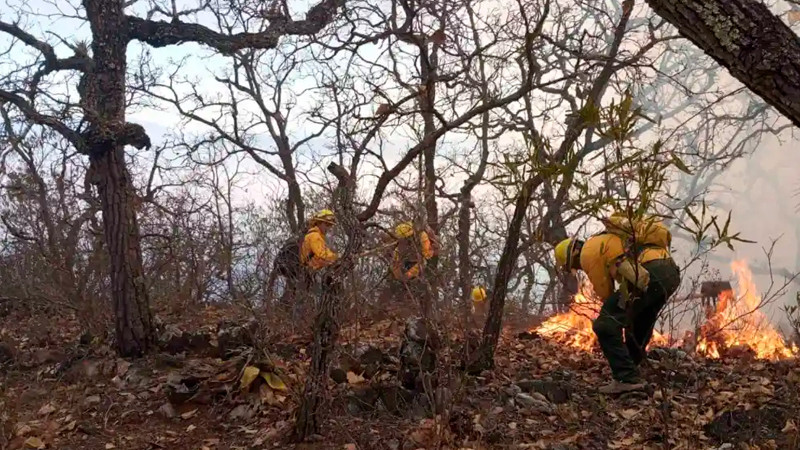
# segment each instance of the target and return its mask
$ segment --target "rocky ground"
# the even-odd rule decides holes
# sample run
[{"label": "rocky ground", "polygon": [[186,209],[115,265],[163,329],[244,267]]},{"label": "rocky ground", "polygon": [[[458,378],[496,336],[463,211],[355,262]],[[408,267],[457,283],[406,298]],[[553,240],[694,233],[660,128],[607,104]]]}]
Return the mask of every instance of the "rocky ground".
[{"label": "rocky ground", "polygon": [[278,332],[259,321],[246,321],[247,313],[233,309],[209,307],[190,316],[161,316],[161,352],[136,360],[121,360],[99,340],[83,334],[72,316],[10,309],[0,321],[0,448],[106,449],[237,449],[295,448],[346,449],[521,448],[544,449],[723,449],[800,449],[800,362],[793,360],[774,363],[754,360],[746,355],[719,361],[702,359],[678,350],[655,350],[645,370],[650,383],[647,392],[612,398],[598,394],[595,389],[608,378],[607,368],[598,352],[581,352],[531,334],[507,330],[498,351],[495,370],[467,376],[458,370],[461,345],[454,332],[433,340],[422,323],[403,317],[385,318],[342,329],[343,345],[337,354],[329,386],[325,428],[315,441],[298,445],[285,442],[309,360],[309,333]]}]

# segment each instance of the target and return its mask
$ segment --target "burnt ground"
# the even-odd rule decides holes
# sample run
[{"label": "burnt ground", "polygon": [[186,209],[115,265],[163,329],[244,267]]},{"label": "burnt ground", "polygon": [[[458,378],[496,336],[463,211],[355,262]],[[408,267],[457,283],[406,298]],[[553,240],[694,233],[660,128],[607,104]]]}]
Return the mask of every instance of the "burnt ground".
[{"label": "burnt ground", "polygon": [[581,352],[530,334],[507,331],[498,350],[495,370],[468,376],[457,370],[459,341],[445,342],[435,360],[439,384],[402,386],[403,373],[401,349],[406,320],[401,314],[351,325],[342,330],[343,345],[337,355],[328,390],[324,431],[312,443],[292,444],[285,442],[309,359],[309,334],[298,331],[278,331],[266,321],[246,322],[247,312],[233,308],[209,307],[190,314],[162,314],[164,350],[141,359],[122,360],[102,340],[83,335],[76,319],[68,315],[12,309],[0,320],[0,448],[105,449],[238,449],[297,448],[341,449],[496,448],[564,449],[686,449],[723,448],[800,449],[800,363],[796,360],[777,362],[756,361],[746,355],[724,360],[707,360],[675,350],[657,351],[645,369],[649,383],[647,392],[613,398],[598,394],[595,389],[609,378],[607,368],[599,352]]}]

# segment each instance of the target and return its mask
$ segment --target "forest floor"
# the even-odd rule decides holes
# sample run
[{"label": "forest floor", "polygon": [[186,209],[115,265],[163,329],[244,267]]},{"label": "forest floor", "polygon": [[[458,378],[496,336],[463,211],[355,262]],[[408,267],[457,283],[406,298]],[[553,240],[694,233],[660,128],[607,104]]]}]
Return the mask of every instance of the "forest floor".
[{"label": "forest floor", "polygon": [[333,366],[340,372],[329,383],[323,431],[313,442],[296,445],[285,442],[309,360],[310,333],[262,332],[257,351],[250,349],[223,360],[218,356],[217,326],[220,321],[244,322],[247,312],[232,308],[209,307],[190,314],[160,314],[168,330],[208,331],[212,341],[178,343],[192,349],[179,353],[163,351],[139,359],[121,360],[105,345],[93,339],[79,343],[81,328],[70,314],[43,314],[11,309],[0,321],[0,418],[0,448],[97,449],[256,449],[279,448],[361,449],[506,448],[557,449],[703,449],[725,448],[800,449],[800,361],[773,362],[759,361],[743,356],[727,360],[708,360],[676,350],[654,351],[645,371],[649,384],[646,392],[613,398],[596,393],[596,388],[609,379],[608,368],[598,351],[584,352],[518,330],[506,329],[498,349],[495,369],[472,377],[447,368],[448,355],[439,356],[439,389],[416,395],[398,386],[395,366],[406,319],[400,315],[347,326],[341,332],[342,347]]}]

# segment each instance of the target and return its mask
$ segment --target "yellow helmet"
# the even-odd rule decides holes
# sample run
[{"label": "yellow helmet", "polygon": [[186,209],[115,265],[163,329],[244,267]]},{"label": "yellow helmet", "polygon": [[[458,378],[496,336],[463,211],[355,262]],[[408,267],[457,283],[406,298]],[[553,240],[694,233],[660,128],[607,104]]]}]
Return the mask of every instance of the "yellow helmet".
[{"label": "yellow helmet", "polygon": [[335,215],[333,211],[328,209],[324,209],[319,211],[312,217],[311,222],[321,222],[331,224],[335,224],[336,220]]},{"label": "yellow helmet", "polygon": [[408,238],[414,235],[414,231],[413,226],[411,222],[404,222],[399,224],[395,228],[395,236],[398,238]]},{"label": "yellow helmet", "polygon": [[568,269],[572,267],[573,262],[572,259],[575,246],[579,241],[576,239],[568,238],[563,240],[555,246],[554,253],[557,268],[564,268]]},{"label": "yellow helmet", "polygon": [[475,286],[472,290],[471,294],[473,302],[481,302],[485,300],[486,298],[486,290],[481,286]]}]

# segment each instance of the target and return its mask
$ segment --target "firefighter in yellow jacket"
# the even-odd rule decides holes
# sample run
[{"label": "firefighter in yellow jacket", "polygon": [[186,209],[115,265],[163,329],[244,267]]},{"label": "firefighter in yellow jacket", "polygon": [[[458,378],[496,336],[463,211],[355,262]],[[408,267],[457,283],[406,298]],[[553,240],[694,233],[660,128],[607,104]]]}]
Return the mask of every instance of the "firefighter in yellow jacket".
[{"label": "firefighter in yellow jacket", "polygon": [[325,209],[320,211],[311,218],[309,222],[310,227],[305,235],[300,248],[300,264],[312,273],[330,265],[338,259],[338,255],[328,248],[325,238],[326,233],[336,224],[336,219],[334,214],[331,210]]},{"label": "firefighter in yellow jacket", "polygon": [[404,222],[397,225],[395,228],[394,236],[397,242],[394,249],[392,265],[392,273],[398,281],[408,281],[417,278],[423,271],[424,262],[432,258],[436,255],[436,249],[432,241],[431,237],[427,231],[421,231],[415,235],[413,224],[409,222]]},{"label": "firefighter in yellow jacket", "polygon": [[[604,302],[593,324],[593,330],[612,371],[613,381],[599,389],[601,393],[613,394],[642,389],[644,385],[639,375],[638,366],[645,357],[645,350],[652,336],[654,326],[661,310],[680,284],[680,273],[669,252],[670,235],[668,230],[659,223],[645,231],[639,226],[640,235],[652,234],[653,238],[642,244],[637,243],[632,250],[630,243],[615,233],[605,232],[594,236],[584,241],[573,239],[562,240],[555,248],[555,259],[558,267],[569,270],[583,270],[592,284],[595,292]],[[620,288],[615,290],[615,280]]]}]

